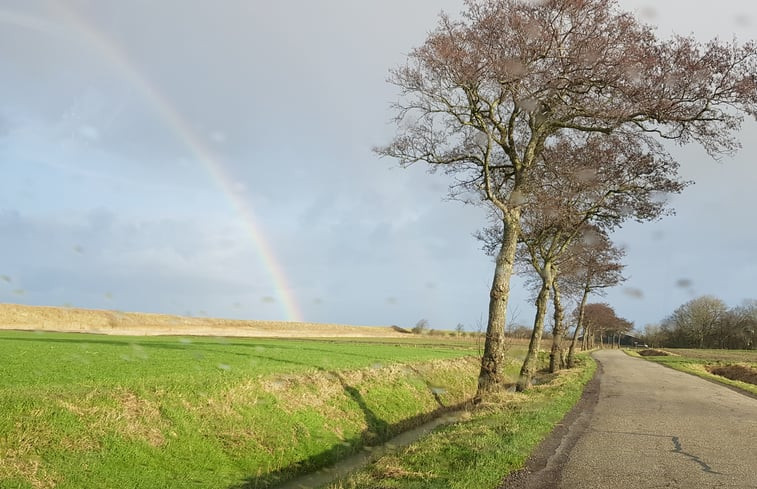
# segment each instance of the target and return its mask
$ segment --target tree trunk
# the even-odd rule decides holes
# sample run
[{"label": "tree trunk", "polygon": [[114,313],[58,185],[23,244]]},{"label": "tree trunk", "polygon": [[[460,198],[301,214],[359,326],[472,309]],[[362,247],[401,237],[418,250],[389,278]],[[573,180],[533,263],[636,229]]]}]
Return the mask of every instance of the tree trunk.
[{"label": "tree trunk", "polygon": [[511,278],[517,245],[520,210],[508,212],[503,219],[503,233],[501,246],[495,261],[495,270],[490,294],[489,313],[484,349],[484,353],[482,357],[476,399],[480,400],[486,393],[494,391],[501,387],[504,381],[502,371],[505,353],[504,333]]},{"label": "tree trunk", "polygon": [[542,285],[535,303],[537,309],[534,321],[534,325],[529,346],[516,386],[516,391],[521,392],[531,387],[532,379],[537,367],[538,360],[538,356],[545,318],[548,306],[552,279],[550,267],[545,267],[542,276]]},{"label": "tree trunk", "polygon": [[583,293],[581,302],[579,306],[579,313],[576,326],[568,353],[567,363],[567,368],[573,368],[575,349],[579,329],[583,327],[583,338],[582,345],[586,339],[586,327],[583,325],[584,321],[584,311],[589,293],[589,289],[585,288]]},{"label": "tree trunk", "polygon": [[549,369],[550,373],[554,373],[564,368],[563,344],[562,346],[564,334],[564,313],[561,301],[560,289],[557,280],[553,280],[552,288],[553,292],[554,321],[552,345],[550,355],[550,362]]}]

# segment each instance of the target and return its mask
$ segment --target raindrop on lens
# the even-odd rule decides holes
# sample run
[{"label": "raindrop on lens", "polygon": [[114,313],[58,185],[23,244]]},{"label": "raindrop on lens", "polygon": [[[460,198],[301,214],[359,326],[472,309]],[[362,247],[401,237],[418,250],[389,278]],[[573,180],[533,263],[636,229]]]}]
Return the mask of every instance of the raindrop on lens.
[{"label": "raindrop on lens", "polygon": [[690,288],[693,284],[693,282],[689,279],[685,278],[681,278],[676,281],[676,286],[682,288]]}]

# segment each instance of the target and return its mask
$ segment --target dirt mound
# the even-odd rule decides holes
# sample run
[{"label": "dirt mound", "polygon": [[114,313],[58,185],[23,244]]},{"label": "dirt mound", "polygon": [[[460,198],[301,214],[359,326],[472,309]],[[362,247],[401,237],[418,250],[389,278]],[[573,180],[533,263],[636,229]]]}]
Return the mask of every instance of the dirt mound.
[{"label": "dirt mound", "polygon": [[400,326],[393,325],[389,327],[394,331],[398,333],[407,334],[412,334],[412,331],[408,329],[400,327]]},{"label": "dirt mound", "polygon": [[714,365],[706,367],[709,372],[733,380],[735,380],[757,385],[757,368],[752,367],[745,365],[740,365],[736,364],[734,365],[730,365],[722,366]]},{"label": "dirt mound", "polygon": [[121,335],[182,335],[260,337],[298,337],[305,338],[328,337],[399,337],[405,335],[389,327],[358,326],[331,324],[277,321],[241,320],[189,317],[181,316],[61,307],[31,306],[12,304],[0,304],[0,329],[91,333]]},{"label": "dirt mound", "polygon": [[669,352],[663,350],[653,349],[646,349],[638,352],[639,355],[644,356],[671,356],[673,355]]}]

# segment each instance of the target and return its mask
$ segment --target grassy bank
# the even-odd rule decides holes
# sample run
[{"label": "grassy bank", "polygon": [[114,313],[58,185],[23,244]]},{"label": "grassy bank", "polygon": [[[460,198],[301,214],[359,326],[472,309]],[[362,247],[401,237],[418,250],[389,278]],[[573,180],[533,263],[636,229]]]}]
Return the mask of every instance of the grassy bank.
[{"label": "grassy bank", "polygon": [[93,333],[113,335],[193,335],[218,336],[310,338],[315,337],[364,337],[368,336],[393,337],[401,336],[390,326],[378,327],[284,321],[239,320],[205,317],[199,317],[89,309],[70,307],[31,306],[18,304],[0,303],[0,329],[11,330]]},{"label": "grassy bank", "polygon": [[[748,350],[682,349],[667,349],[664,350],[673,354],[668,356],[646,356],[642,358],[709,380],[714,381],[757,395],[757,385],[737,380],[730,379],[710,372],[714,367],[730,366],[735,365],[757,368],[757,351]],[[626,350],[631,356],[641,356],[633,350]]]},{"label": "grassy bank", "polygon": [[[425,419],[437,410],[462,402],[474,394],[478,365],[475,344],[453,340],[424,342],[338,340],[334,341],[157,337],[127,337],[50,333],[0,332],[0,398],[0,484],[1,488],[226,487],[268,487],[299,473],[317,468]],[[518,361],[512,362],[514,375]]]},{"label": "grassy bank", "polygon": [[376,463],[339,482],[329,485],[329,489],[372,489],[376,488],[409,489],[466,489],[489,489],[497,487],[505,475],[522,467],[529,455],[580,398],[585,384],[593,377],[596,365],[588,356],[582,355],[580,365],[576,368],[553,377],[549,383],[537,386],[525,394],[504,394],[496,401],[475,409],[467,420],[441,429],[396,453],[382,458]]}]

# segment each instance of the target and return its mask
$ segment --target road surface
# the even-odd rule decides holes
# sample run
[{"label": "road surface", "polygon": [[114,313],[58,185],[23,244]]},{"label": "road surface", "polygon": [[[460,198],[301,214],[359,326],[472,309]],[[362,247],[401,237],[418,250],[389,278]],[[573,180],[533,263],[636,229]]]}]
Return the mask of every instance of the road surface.
[{"label": "road surface", "polygon": [[601,366],[597,377],[588,387],[587,392],[578,407],[537,452],[525,471],[506,480],[503,487],[522,489],[542,489],[549,488],[572,489],[676,488],[687,489],[714,488],[757,489],[757,400],[708,381],[612,350],[594,353]]}]

